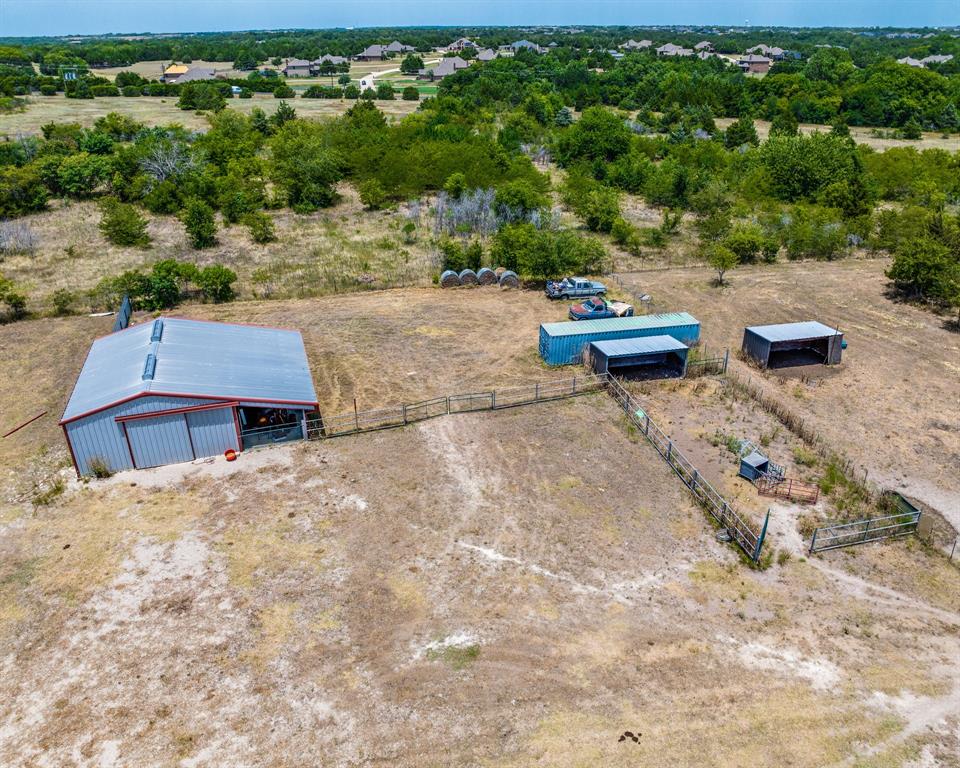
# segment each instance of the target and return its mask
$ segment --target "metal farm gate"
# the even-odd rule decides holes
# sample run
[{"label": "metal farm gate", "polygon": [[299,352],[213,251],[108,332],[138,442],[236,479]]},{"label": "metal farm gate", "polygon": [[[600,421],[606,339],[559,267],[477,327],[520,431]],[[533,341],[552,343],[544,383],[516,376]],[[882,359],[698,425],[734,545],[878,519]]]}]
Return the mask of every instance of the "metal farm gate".
[{"label": "metal farm gate", "polygon": [[813,534],[809,551],[812,553],[915,534],[918,528],[922,512],[900,495],[893,493],[894,501],[899,513],[836,525],[817,528]]}]

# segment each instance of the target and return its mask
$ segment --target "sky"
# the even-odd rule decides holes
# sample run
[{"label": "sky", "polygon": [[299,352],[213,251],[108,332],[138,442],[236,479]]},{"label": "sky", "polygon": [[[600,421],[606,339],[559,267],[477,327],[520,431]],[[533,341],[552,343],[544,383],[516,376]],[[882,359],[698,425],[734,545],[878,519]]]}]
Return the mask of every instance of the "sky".
[{"label": "sky", "polygon": [[116,33],[198,32],[231,30],[386,26],[527,25],[649,25],[688,24],[774,26],[925,26],[960,25],[960,0],[690,0],[0,0],[0,37]]}]

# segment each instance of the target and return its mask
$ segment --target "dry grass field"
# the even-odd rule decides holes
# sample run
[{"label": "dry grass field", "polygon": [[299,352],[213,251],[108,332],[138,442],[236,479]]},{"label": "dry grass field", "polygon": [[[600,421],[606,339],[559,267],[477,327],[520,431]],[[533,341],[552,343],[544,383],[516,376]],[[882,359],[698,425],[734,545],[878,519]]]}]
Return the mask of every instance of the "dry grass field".
[{"label": "dry grass field", "polygon": [[955,526],[960,527],[960,336],[945,327],[947,320],[922,309],[896,302],[887,296],[886,260],[850,260],[829,263],[808,262],[739,268],[730,274],[727,288],[713,286],[711,270],[695,268],[635,273],[626,278],[635,288],[652,294],[657,310],[683,308],[701,320],[709,345],[739,351],[744,326],[814,319],[840,328],[849,344],[840,366],[828,368],[815,366],[764,373],[734,358],[732,369],[757,381],[795,412],[806,418],[824,437],[869,471],[869,479],[909,494],[951,516]]},{"label": "dry grass field", "polygon": [[174,216],[157,216],[146,213],[151,246],[145,249],[112,245],[99,231],[100,210],[93,202],[57,202],[46,212],[22,218],[37,238],[37,247],[33,253],[13,254],[0,261],[0,271],[28,295],[32,311],[49,312],[51,294],[61,287],[80,293],[94,288],[101,278],[144,267],[165,258],[195,261],[199,264],[223,263],[239,274],[237,289],[243,297],[296,297],[406,285],[428,285],[436,270],[434,249],[429,242],[431,222],[424,206],[419,232],[412,242],[407,241],[400,229],[407,220],[402,211],[369,212],[363,208],[353,187],[345,183],[340,185],[341,201],[335,206],[303,217],[288,210],[271,212],[278,240],[261,246],[251,240],[247,228],[239,224],[218,229],[218,245],[197,252],[189,246],[182,223]]},{"label": "dry grass field", "polygon": [[[54,96],[31,96],[25,112],[0,115],[0,136],[15,136],[19,134],[39,134],[42,125],[51,122],[75,122],[89,128],[99,118],[111,112],[118,112],[148,125],[179,124],[193,130],[204,130],[209,126],[204,114],[178,109],[176,97],[99,98],[90,100],[67,99],[62,94]],[[300,116],[316,119],[340,115],[357,102],[348,100],[302,99],[290,100]],[[248,114],[256,106],[269,114],[273,113],[280,101],[269,94],[256,94],[250,99],[230,99],[228,107]],[[377,106],[390,118],[398,118],[416,111],[419,102],[398,100],[376,102]]]},{"label": "dry grass field", "polygon": [[[923,132],[923,139],[918,141],[902,139],[880,138],[872,135],[872,129],[868,127],[850,126],[850,135],[858,144],[865,144],[880,151],[893,147],[903,147],[912,146],[919,150],[926,149],[943,149],[953,152],[960,151],[960,135],[952,134],[945,137],[939,132]],[[830,126],[811,124],[802,124],[798,127],[802,133],[807,134],[817,131],[826,132],[830,131]],[[770,121],[756,120],[755,124],[759,138],[764,141],[769,133]],[[734,118],[717,118],[716,123],[719,128],[726,128],[730,123],[734,122]]]},{"label": "dry grass field", "polygon": [[[826,500],[815,511],[762,501],[734,475],[734,459],[715,433],[759,440],[794,473],[812,478],[817,470],[796,463],[797,439],[749,400],[732,396],[718,379],[633,384],[646,408],[715,484],[752,518],[771,508],[770,569],[752,571],[723,543],[672,473],[604,394],[504,411],[443,417],[401,429],[244,452],[236,462],[201,461],[81,483],[73,478],[56,422],[92,338],[109,330],[111,318],[35,319],[0,327],[0,411],[5,429],[47,408],[50,414],[0,443],[0,722],[0,765],[274,766],[629,766],[633,765],[906,768],[960,765],[960,568],[916,539],[806,557],[798,526],[806,514],[831,515]],[[956,412],[930,422],[935,397],[956,394],[949,335],[934,317],[884,298],[881,262],[850,262],[737,269],[727,290],[712,288],[703,269],[630,275],[665,309],[688,309],[702,320],[707,345],[735,344],[743,321],[770,322],[817,310],[835,315],[851,340],[842,367],[808,380],[763,376],[764,385],[816,421],[825,436],[866,463],[896,459],[908,484],[934,483],[955,508],[958,495],[944,457],[956,452]],[[335,413],[428,397],[566,375],[545,369],[536,352],[538,322],[562,319],[566,308],[534,292],[420,287],[310,298],[182,306],[178,315],[300,328],[324,413]],[[922,398],[904,373],[911,345],[926,349],[912,365],[925,385]],[[854,421],[862,401],[876,412]],[[900,418],[896,435],[880,416]],[[911,429],[918,452],[900,442]],[[942,464],[928,466],[938,444]]]}]

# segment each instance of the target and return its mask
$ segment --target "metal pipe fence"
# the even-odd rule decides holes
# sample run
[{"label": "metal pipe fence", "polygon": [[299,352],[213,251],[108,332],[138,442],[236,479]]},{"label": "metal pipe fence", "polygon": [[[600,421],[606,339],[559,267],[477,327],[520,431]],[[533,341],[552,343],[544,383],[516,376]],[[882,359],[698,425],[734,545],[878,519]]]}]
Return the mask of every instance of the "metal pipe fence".
[{"label": "metal pipe fence", "polygon": [[313,440],[399,427],[437,416],[468,412],[497,410],[541,402],[568,398],[584,394],[606,390],[621,407],[692,493],[751,560],[758,562],[764,541],[769,513],[760,531],[755,531],[703,477],[690,461],[676,448],[669,436],[657,426],[616,378],[606,373],[537,382],[481,392],[454,394],[413,403],[372,410],[344,413],[333,416],[307,415],[307,438]]},{"label": "metal pipe fence", "polygon": [[538,382],[480,392],[454,394],[417,402],[378,409],[339,414],[331,417],[316,415],[307,417],[307,439],[320,439],[362,432],[399,427],[426,419],[449,414],[496,410],[547,401],[567,398],[601,390],[606,386],[606,374],[577,376],[563,379]]},{"label": "metal pipe fence", "polygon": [[623,409],[633,424],[638,427],[647,439],[693,494],[698,501],[719,524],[728,531],[732,539],[753,562],[759,561],[769,518],[769,512],[760,531],[756,531],[700,474],[693,464],[679,451],[667,434],[656,425],[632,396],[615,378],[609,377],[607,390]]},{"label": "metal pipe fence", "polygon": [[916,533],[921,515],[920,511],[883,516],[836,525],[820,527],[814,530],[809,551],[812,553],[908,535]]}]

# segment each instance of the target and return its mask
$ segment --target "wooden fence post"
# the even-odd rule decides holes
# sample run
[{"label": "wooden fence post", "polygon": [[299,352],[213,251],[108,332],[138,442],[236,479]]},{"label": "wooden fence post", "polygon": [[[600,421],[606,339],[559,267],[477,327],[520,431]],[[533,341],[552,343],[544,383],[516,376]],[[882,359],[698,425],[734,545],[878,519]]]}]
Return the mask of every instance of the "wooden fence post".
[{"label": "wooden fence post", "polygon": [[402,408],[402,414],[403,422],[406,426],[407,422],[407,405],[403,403]]},{"label": "wooden fence post", "polygon": [[539,383],[538,381],[535,385],[535,401],[539,401]]}]

